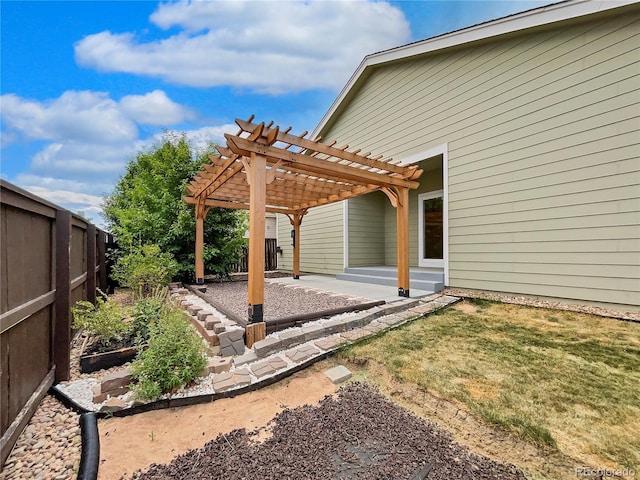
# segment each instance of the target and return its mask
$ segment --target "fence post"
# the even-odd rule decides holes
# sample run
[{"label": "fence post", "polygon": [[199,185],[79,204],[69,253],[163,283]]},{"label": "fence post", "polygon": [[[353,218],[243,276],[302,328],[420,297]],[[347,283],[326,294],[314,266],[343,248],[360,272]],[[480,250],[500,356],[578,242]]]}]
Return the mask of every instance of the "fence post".
[{"label": "fence post", "polygon": [[87,281],[86,285],[87,293],[87,300],[93,304],[96,304],[96,227],[92,224],[88,222],[86,231],[87,237],[87,246],[86,250],[87,258]]},{"label": "fence post", "polygon": [[[114,238],[112,234],[107,233],[107,244],[105,250],[109,252],[109,256],[106,260],[105,265],[105,270],[107,278],[107,289],[104,293],[113,294],[115,290],[115,283],[111,276],[112,271],[113,267],[113,251],[116,246]],[[105,257],[107,254],[105,251]]]},{"label": "fence post", "polygon": [[71,237],[71,212],[60,209],[56,211],[55,234],[55,263],[56,267],[55,280],[54,326],[53,359],[55,366],[55,383],[70,379],[70,351],[71,345],[70,298],[70,259]]},{"label": "fence post", "polygon": [[99,265],[99,287],[102,292],[106,293],[107,291],[106,248],[106,235],[104,231],[97,229],[97,255],[98,257],[97,262]]}]

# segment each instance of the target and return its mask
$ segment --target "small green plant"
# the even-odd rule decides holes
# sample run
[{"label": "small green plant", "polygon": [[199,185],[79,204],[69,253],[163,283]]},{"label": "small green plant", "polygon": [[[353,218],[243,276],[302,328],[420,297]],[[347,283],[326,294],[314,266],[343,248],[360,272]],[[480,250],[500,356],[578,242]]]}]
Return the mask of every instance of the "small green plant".
[{"label": "small green plant", "polygon": [[172,279],[178,270],[178,266],[171,254],[161,252],[159,246],[154,244],[148,244],[133,249],[118,259],[114,267],[112,276],[121,286],[131,288],[136,295],[143,297],[150,295],[157,287],[165,287]]},{"label": "small green plant", "polygon": [[133,307],[132,318],[133,316],[133,331],[136,338],[136,343],[143,344],[147,342],[149,338],[149,326],[158,320],[162,309],[165,305],[168,292],[167,287],[157,287],[152,290],[150,295],[137,300]]},{"label": "small green plant", "polygon": [[200,338],[190,325],[183,312],[174,307],[168,306],[162,309],[156,322],[149,324],[149,335],[148,348],[140,352],[131,367],[133,377],[138,383],[133,387],[137,398],[144,400],[152,399],[160,396],[163,391],[182,386],[193,381],[206,365],[204,354],[204,346]]},{"label": "small green plant", "polygon": [[131,329],[130,325],[124,322],[125,313],[121,307],[116,303],[104,298],[101,294],[97,296],[96,305],[86,301],[78,301],[72,309],[73,319],[73,328],[78,328],[87,330],[96,338],[98,342],[105,346],[109,345],[110,343],[121,339],[123,334],[127,333]]}]

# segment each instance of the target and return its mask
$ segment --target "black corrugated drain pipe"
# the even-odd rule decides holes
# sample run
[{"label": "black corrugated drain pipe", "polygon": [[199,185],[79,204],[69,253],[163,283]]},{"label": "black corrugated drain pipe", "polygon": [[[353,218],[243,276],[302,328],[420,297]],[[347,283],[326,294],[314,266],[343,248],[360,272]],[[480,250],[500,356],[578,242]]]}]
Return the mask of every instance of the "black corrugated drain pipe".
[{"label": "black corrugated drain pipe", "polygon": [[100,446],[97,422],[97,418],[94,412],[83,413],[80,417],[80,425],[82,441],[81,457],[77,480],[97,480],[100,454]]}]

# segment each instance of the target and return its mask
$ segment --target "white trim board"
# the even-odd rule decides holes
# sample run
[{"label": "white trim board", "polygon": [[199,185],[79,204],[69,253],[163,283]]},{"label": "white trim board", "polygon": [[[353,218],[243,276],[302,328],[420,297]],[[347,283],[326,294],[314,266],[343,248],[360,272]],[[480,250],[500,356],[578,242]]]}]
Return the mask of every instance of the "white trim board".
[{"label": "white trim board", "polygon": [[448,169],[448,143],[429,148],[399,160],[399,164],[403,165],[407,165],[419,162],[437,156],[442,156],[443,214],[443,254],[444,282],[445,286],[449,286],[449,216],[448,214],[449,206]]},{"label": "white trim board", "polygon": [[434,191],[426,192],[418,195],[418,263],[420,267],[444,268],[444,245],[448,243],[448,238],[445,234],[444,224],[444,200],[443,202],[443,235],[442,239],[443,247],[443,259],[424,259],[424,200],[442,197],[444,199],[444,189]]},{"label": "white trim board", "polygon": [[349,252],[348,248],[349,244],[348,239],[348,223],[349,219],[348,212],[348,200],[343,200],[343,270],[349,267]]}]

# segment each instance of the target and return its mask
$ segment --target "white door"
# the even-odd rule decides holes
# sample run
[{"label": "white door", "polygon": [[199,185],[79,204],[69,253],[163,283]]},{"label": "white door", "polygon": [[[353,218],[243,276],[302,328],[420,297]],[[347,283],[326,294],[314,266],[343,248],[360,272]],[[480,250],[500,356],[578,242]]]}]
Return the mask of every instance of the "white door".
[{"label": "white door", "polygon": [[444,205],[443,190],[439,190],[418,195],[419,206],[418,210],[419,218],[419,266],[424,267],[431,267],[444,268],[444,238],[443,207]]}]

